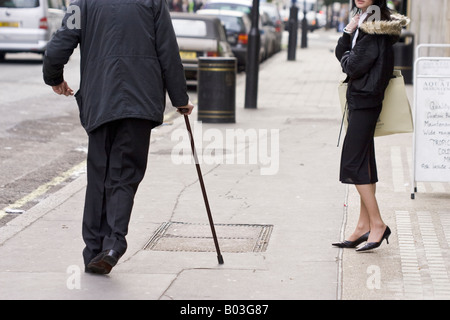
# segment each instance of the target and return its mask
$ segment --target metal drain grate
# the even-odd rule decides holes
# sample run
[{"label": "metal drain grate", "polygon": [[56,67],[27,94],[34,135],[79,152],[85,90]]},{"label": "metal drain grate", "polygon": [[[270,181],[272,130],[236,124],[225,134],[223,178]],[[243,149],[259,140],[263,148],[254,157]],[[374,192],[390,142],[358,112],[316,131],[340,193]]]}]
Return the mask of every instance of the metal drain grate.
[{"label": "metal drain grate", "polygon": [[[165,222],[158,228],[143,249],[154,251],[178,251],[201,252],[214,252],[215,249],[209,224],[200,224],[177,222]],[[222,252],[240,253],[249,252],[264,252],[267,248],[273,225],[239,224],[215,224],[216,233],[218,238],[220,248]]]}]

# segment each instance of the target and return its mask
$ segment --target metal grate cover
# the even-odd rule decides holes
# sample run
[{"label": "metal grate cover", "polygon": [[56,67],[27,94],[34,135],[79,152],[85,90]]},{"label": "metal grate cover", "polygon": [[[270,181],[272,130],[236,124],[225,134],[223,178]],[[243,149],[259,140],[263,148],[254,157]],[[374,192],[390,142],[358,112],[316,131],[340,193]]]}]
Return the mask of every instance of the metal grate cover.
[{"label": "metal grate cover", "polygon": [[[201,252],[214,252],[215,248],[209,224],[199,224],[179,222],[165,222],[160,225],[143,249],[154,251],[178,251]],[[248,252],[264,252],[267,248],[273,225],[241,224],[215,224],[215,228],[221,252],[241,253]]]}]

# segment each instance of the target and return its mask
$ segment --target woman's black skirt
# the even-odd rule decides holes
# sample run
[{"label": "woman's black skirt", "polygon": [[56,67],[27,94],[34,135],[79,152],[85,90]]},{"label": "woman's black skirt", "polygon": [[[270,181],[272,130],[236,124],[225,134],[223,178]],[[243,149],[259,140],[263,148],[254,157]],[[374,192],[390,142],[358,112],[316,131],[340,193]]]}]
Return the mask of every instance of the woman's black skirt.
[{"label": "woman's black skirt", "polygon": [[343,144],[341,160],[340,175],[340,182],[347,184],[353,184],[357,185],[372,184],[378,182],[377,167],[375,157],[374,134],[376,126],[382,107],[382,106],[375,108],[348,110],[348,124],[346,136]]}]

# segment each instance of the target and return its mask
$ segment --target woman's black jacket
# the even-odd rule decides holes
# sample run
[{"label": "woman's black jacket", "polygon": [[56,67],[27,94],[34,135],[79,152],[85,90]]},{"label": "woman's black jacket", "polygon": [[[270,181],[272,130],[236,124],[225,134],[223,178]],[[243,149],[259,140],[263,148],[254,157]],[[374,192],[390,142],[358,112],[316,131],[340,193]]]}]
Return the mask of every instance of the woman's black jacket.
[{"label": "woman's black jacket", "polygon": [[348,82],[347,96],[348,108],[351,110],[377,107],[381,105],[384,99],[384,94],[387,87],[392,76],[394,67],[394,54],[392,46],[397,42],[402,31],[402,27],[408,24],[409,20],[402,15],[391,15],[391,20],[366,21],[360,26],[358,38],[356,44],[352,50],[352,44],[353,36],[346,33],[339,39],[335,53],[342,66],[343,72],[347,74],[346,82]]}]

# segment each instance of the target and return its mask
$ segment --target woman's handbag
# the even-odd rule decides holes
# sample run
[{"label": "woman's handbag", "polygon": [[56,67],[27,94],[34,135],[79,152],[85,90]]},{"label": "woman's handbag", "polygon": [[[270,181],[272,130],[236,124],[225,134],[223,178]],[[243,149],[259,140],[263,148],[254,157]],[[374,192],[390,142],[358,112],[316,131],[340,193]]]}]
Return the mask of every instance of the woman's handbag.
[{"label": "woman's handbag", "polygon": [[[385,93],[382,110],[378,121],[374,136],[376,137],[402,133],[411,133],[414,131],[412,114],[410,104],[407,95],[404,80],[400,70],[394,70],[393,77],[390,81]],[[347,83],[342,82],[338,87],[342,113],[343,111],[343,125],[347,126],[348,124],[346,115],[347,107],[346,95],[347,89]]]}]

